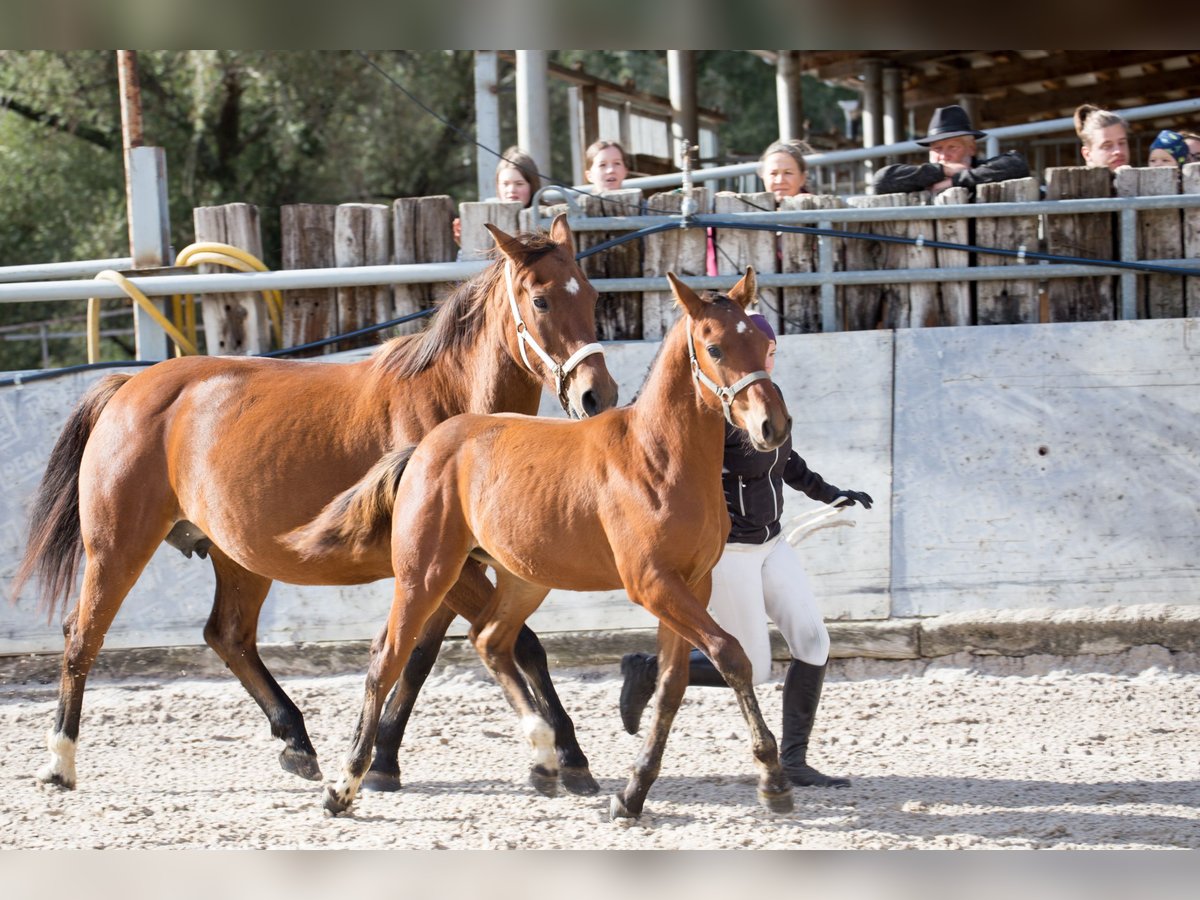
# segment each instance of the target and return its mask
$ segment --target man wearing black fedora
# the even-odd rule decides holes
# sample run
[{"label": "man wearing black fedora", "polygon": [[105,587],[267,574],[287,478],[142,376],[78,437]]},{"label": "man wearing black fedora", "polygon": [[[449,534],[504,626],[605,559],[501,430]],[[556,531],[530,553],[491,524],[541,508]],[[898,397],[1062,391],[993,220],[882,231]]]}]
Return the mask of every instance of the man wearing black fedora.
[{"label": "man wearing black fedora", "polygon": [[1027,163],[1018,152],[1010,151],[982,162],[975,157],[977,139],[985,137],[985,133],[974,129],[967,113],[961,106],[953,105],[934,110],[926,137],[917,139],[916,143],[929,148],[929,163],[917,165],[895,164],[880,169],[873,181],[876,194],[903,193],[926,190],[936,193],[951,187],[959,186],[968,188],[973,198],[976,184],[1026,177],[1030,174]]}]

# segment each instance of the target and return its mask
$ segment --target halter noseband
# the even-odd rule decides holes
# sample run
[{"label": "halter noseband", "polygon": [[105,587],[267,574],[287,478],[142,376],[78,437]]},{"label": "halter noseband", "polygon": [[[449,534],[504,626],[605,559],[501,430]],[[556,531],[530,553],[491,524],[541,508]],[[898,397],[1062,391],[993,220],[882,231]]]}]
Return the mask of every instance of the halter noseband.
[{"label": "halter noseband", "polygon": [[731,385],[723,386],[716,383],[700,369],[695,349],[692,327],[693,321],[689,316],[687,326],[687,334],[689,357],[693,378],[708,389],[721,401],[726,421],[738,428],[731,418],[731,405],[737,394],[750,385],[761,380],[771,380],[767,371],[759,370],[749,373]]},{"label": "halter noseband", "polygon": [[538,343],[530,333],[520,313],[515,296],[510,261],[506,259],[504,269],[509,301],[511,306],[518,338],[518,345],[523,362],[531,373],[537,374],[530,362],[526,352],[526,344],[530,345],[554,376],[557,399],[565,409],[568,405],[564,395],[565,381],[568,375],[586,358],[594,354],[603,354],[603,348],[599,342],[588,343],[578,349],[560,366],[553,359]]}]

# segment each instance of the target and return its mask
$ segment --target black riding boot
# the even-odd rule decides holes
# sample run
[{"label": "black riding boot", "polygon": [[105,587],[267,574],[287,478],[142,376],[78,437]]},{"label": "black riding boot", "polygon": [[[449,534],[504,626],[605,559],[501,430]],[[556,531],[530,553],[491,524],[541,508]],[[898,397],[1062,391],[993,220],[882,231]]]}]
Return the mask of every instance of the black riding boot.
[{"label": "black riding boot", "polygon": [[[629,734],[638,733],[643,712],[655,690],[658,671],[657,657],[642,653],[634,653],[625,655],[621,662],[621,672],[624,677],[619,706],[623,726]],[[689,685],[724,687],[728,686],[714,665],[700,650],[692,649],[689,656]]]},{"label": "black riding boot", "polygon": [[784,679],[782,709],[781,763],[792,784],[799,786],[832,787],[850,787],[849,779],[826,776],[807,764],[806,758],[809,740],[821,694],[826,667],[808,664],[793,658]]}]

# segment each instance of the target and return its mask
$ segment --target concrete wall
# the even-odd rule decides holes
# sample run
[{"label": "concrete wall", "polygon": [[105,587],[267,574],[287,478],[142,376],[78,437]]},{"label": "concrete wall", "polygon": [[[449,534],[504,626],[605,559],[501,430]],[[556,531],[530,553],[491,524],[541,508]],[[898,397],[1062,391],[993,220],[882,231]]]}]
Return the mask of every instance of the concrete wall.
[{"label": "concrete wall", "polygon": [[[828,619],[852,620],[935,615],[955,611],[1029,608],[1076,609],[1152,603],[1200,605],[1200,519],[1196,505],[1200,494],[1200,333],[1195,319],[914,330],[782,337],[776,374],[794,416],[793,443],[811,467],[837,486],[867,491],[878,501],[870,512],[856,508],[798,544]],[[0,575],[9,580],[23,549],[26,509],[61,425],[77,398],[100,374],[79,374],[0,391]],[[200,644],[214,586],[210,565],[163,546],[127,600],[109,633],[108,647]],[[392,596],[388,581],[350,589],[275,585],[263,611],[259,637],[265,642],[370,638],[384,620]],[[655,620],[619,593],[554,592],[530,623],[545,632],[649,627]],[[0,654],[61,650],[60,628],[38,613],[28,591],[17,605],[0,604]],[[647,372],[658,345],[636,342],[605,348],[625,401],[631,398]],[[814,507],[805,497],[788,491],[783,522]],[[555,402],[544,396],[543,413],[561,415]]]}]

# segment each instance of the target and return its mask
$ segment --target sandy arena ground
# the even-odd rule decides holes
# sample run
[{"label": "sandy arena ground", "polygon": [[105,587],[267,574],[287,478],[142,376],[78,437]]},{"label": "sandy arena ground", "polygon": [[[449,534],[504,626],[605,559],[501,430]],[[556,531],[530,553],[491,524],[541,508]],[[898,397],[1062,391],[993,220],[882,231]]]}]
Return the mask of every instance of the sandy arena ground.
[{"label": "sandy arena ground", "polygon": [[[235,680],[92,680],[85,698],[76,792],[38,785],[32,774],[45,762],[44,735],[53,718],[57,686],[32,682],[0,685],[0,848],[584,848],[588,849],[749,848],[877,849],[910,848],[1200,848],[1200,659],[1155,648],[1140,648],[1113,656],[1015,659],[960,655],[929,662],[836,661],[831,667],[812,758],[820,767],[853,778],[850,790],[797,789],[794,813],[774,816],[757,806],[746,728],[728,690],[690,688],[641,820],[614,824],[607,819],[608,798],[623,782],[641,741],[622,732],[616,708],[620,684],[614,667],[556,671],[556,681],[602,789],[597,797],[540,797],[526,782],[528,752],[516,736],[516,721],[497,687],[475,666],[451,666],[435,671],[415,712],[401,760],[405,790],[394,794],[361,793],[349,816],[327,819],[321,808],[319,786],[282,772],[266,720]],[[361,676],[281,679],[306,717],[327,777],[333,775],[347,748],[361,698]],[[771,727],[779,723],[779,681],[758,688]]]}]

